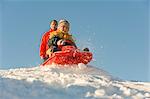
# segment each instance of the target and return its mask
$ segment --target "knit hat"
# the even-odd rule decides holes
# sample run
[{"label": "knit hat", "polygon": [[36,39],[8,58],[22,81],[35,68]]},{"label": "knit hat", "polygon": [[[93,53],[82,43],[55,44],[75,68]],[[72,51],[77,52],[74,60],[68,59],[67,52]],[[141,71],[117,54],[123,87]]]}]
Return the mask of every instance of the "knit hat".
[{"label": "knit hat", "polygon": [[63,19],[61,19],[58,24],[63,23],[68,24],[66,25],[70,26],[69,22],[67,20]]}]

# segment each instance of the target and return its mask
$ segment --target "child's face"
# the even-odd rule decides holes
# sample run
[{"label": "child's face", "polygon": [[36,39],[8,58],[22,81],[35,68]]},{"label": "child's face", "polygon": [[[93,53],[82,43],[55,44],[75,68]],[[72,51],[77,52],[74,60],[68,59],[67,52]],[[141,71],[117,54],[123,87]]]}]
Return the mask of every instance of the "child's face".
[{"label": "child's face", "polygon": [[57,27],[57,23],[54,21],[52,21],[50,25],[51,29],[55,30]]},{"label": "child's face", "polygon": [[58,27],[59,30],[63,32],[68,32],[69,30],[69,26],[68,25],[64,23],[60,23]]}]

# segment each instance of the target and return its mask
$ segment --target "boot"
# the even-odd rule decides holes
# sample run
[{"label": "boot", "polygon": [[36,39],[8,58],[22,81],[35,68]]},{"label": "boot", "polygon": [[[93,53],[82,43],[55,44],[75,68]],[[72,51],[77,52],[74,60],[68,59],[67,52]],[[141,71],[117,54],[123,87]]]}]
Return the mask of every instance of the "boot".
[{"label": "boot", "polygon": [[85,51],[89,52],[89,48],[84,48],[83,51]]}]

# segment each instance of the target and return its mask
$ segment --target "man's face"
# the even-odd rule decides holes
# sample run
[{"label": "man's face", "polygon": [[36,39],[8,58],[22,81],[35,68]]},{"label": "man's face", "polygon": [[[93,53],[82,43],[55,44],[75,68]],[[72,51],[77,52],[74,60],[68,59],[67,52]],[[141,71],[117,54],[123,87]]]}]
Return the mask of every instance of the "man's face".
[{"label": "man's face", "polygon": [[63,32],[68,32],[69,30],[69,26],[68,25],[64,23],[60,23],[58,27],[59,30]]},{"label": "man's face", "polygon": [[50,25],[51,29],[55,30],[57,27],[57,23],[53,21],[52,21]]}]

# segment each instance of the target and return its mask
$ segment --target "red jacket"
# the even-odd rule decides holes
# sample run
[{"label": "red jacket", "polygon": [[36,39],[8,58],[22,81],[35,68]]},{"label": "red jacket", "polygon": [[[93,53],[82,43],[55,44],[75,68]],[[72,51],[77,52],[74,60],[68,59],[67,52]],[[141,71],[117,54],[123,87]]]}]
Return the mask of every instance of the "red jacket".
[{"label": "red jacket", "polygon": [[49,56],[45,54],[47,53],[46,52],[48,49],[49,48],[48,45],[49,36],[51,32],[56,31],[51,29],[49,31],[44,34],[43,34],[40,46],[40,56],[41,58],[45,58]]}]

